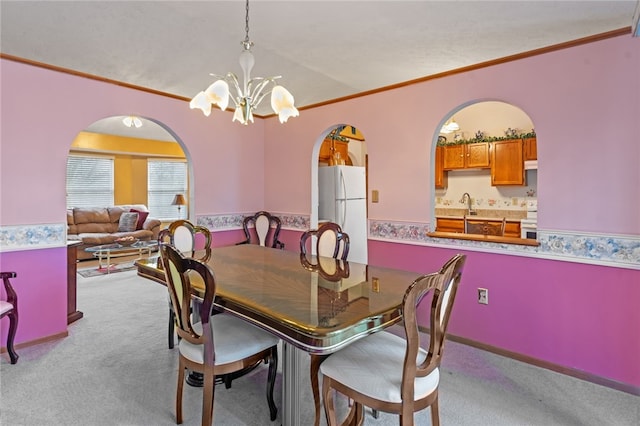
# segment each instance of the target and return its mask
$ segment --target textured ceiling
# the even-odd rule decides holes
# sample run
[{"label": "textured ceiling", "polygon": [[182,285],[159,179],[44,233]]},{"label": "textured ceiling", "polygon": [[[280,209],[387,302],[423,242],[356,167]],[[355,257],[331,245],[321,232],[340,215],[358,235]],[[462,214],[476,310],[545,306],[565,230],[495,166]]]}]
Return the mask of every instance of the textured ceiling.
[{"label": "textured ceiling", "polygon": [[[250,4],[250,37],[255,44],[253,51],[256,61],[252,76],[282,75],[281,83],[294,95],[297,107],[302,107],[577,39],[631,26],[638,0],[616,1],[354,1],[269,1],[253,0]],[[240,1],[1,1],[1,53],[190,98],[213,82],[208,73],[241,72],[238,60],[245,28],[245,3]],[[257,114],[270,115],[269,102],[264,100]]]}]

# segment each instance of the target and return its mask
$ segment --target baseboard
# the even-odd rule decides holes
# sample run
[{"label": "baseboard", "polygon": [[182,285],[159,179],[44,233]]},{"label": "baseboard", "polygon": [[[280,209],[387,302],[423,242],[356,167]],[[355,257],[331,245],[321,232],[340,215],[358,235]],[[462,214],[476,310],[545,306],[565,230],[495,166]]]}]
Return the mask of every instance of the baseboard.
[{"label": "baseboard", "polygon": [[[563,374],[593,383],[634,395],[640,396],[640,387],[635,386],[599,376],[580,370],[563,366],[515,352],[510,351],[497,347],[489,345],[466,338],[448,334],[446,338],[456,342],[515,360],[539,367]],[[423,331],[428,332],[428,328]]]},{"label": "baseboard", "polygon": [[[61,339],[67,337],[69,334],[67,330],[62,332],[58,333],[48,336],[28,341],[13,345],[17,353],[19,349],[41,344]],[[0,347],[0,353],[6,353],[7,351],[6,347]]]}]

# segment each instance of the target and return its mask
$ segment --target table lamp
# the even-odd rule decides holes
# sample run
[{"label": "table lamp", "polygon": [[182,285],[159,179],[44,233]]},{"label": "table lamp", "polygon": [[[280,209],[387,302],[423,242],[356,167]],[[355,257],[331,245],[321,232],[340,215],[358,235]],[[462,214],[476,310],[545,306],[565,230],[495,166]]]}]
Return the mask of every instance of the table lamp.
[{"label": "table lamp", "polygon": [[178,209],[178,215],[181,219],[181,207],[187,203],[183,194],[176,194],[172,202],[172,205],[177,205]]}]

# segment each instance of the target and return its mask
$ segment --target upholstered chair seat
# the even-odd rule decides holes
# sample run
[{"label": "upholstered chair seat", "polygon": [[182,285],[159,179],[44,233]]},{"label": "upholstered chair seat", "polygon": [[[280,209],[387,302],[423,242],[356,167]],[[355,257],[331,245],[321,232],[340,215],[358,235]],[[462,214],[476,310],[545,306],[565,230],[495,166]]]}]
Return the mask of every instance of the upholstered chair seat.
[{"label": "upholstered chair seat", "polygon": [[[340,378],[341,384],[374,399],[394,403],[401,403],[401,392],[403,368],[406,351],[406,340],[389,332],[383,331],[367,337],[348,346],[340,351],[340,357],[328,357],[322,364],[322,372],[327,375]],[[414,383],[415,399],[422,399],[436,390],[439,383],[439,369],[437,368],[424,377],[417,377]],[[427,351],[420,349],[418,353],[416,365],[422,363],[427,355]],[[360,363],[363,368],[355,369],[349,368]],[[363,359],[367,360],[364,364]]]},{"label": "upholstered chair seat", "polygon": [[[232,363],[244,359],[278,344],[279,340],[276,336],[269,334],[239,318],[229,315],[216,315],[211,318],[210,324],[215,338],[215,364],[219,365]],[[189,360],[204,365],[204,344],[193,344],[182,338],[179,345],[180,354]],[[192,324],[196,334],[202,334],[202,322]]]}]

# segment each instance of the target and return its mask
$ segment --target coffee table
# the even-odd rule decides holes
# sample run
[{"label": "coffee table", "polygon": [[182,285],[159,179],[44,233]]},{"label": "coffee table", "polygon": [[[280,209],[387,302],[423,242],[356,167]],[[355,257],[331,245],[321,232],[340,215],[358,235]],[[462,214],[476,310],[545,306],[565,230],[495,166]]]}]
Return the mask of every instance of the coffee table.
[{"label": "coffee table", "polygon": [[86,248],[85,251],[93,254],[94,257],[98,259],[98,270],[106,270],[107,273],[110,273],[110,269],[115,266],[111,259],[126,256],[130,256],[138,254],[137,260],[142,258],[143,254],[150,256],[152,252],[157,250],[158,246],[157,241],[153,241],[139,241],[131,245],[126,246],[117,243],[95,246]]}]

